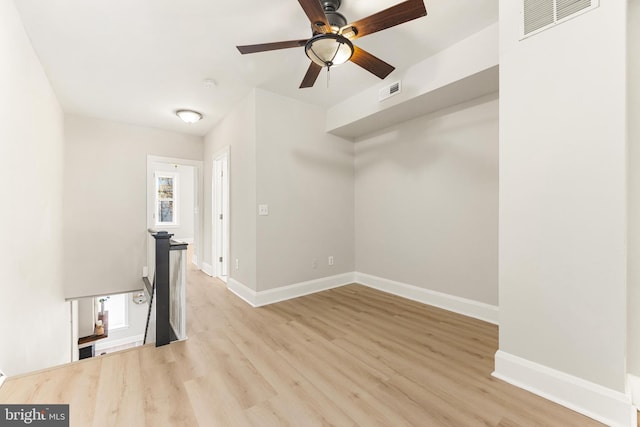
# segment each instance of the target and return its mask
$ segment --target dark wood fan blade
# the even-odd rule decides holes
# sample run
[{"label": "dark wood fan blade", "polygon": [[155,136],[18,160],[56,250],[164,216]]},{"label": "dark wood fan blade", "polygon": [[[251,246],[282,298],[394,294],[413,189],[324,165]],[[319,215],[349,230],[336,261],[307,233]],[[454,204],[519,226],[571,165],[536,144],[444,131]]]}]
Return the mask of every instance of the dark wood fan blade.
[{"label": "dark wood fan blade", "polygon": [[361,67],[382,79],[388,76],[395,68],[391,65],[374,56],[366,51],[354,45],[354,51],[350,60]]},{"label": "dark wood fan blade", "polygon": [[312,87],[314,84],[322,68],[322,67],[314,62],[311,62],[309,67],[306,73],[300,86],[300,88],[305,88]]},{"label": "dark wood fan blade", "polygon": [[354,39],[407,22],[420,17],[428,15],[423,0],[408,0],[365,18],[352,23],[342,28],[340,32],[350,39]]},{"label": "dark wood fan blade", "polygon": [[251,45],[237,46],[237,49],[243,54],[247,54],[268,51],[275,50],[305,46],[307,39],[303,40],[295,40],[278,42],[259,44]]},{"label": "dark wood fan blade", "polygon": [[331,31],[330,27],[322,6],[318,0],[298,0],[300,4],[307,16],[314,30],[320,33],[326,33]]}]

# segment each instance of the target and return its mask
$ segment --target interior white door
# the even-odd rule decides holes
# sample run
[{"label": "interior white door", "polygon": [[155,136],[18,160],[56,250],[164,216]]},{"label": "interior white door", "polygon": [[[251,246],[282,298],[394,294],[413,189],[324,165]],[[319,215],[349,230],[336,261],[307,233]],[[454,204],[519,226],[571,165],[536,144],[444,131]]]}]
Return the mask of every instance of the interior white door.
[{"label": "interior white door", "polygon": [[214,159],[213,169],[212,196],[213,208],[212,226],[213,234],[212,238],[213,246],[212,254],[213,252],[214,275],[223,279],[228,275],[229,255],[229,171],[228,152],[225,151]]}]

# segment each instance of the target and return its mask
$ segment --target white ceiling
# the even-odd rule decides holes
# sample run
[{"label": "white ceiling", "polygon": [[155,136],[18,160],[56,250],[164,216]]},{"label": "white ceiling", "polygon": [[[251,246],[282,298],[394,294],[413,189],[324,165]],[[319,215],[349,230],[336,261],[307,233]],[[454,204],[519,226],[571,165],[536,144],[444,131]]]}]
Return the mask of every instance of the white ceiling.
[{"label": "white ceiling", "polygon": [[[329,88],[324,70],[312,89],[298,89],[309,63],[302,48],[241,55],[234,46],[307,38],[311,32],[308,19],[296,0],[229,0],[225,2],[218,0],[15,0],[28,34],[63,107],[66,112],[175,131],[203,135],[255,86],[310,103],[329,106],[378,83],[379,79],[352,63],[332,68]],[[394,74],[497,21],[499,0],[425,0],[428,16],[356,40],[355,44],[396,67],[396,71],[386,78],[392,81]],[[396,4],[401,0],[344,0],[340,12],[351,22]],[[206,116],[200,123],[189,125],[182,123],[173,113],[180,108],[196,109]],[[202,81],[207,78],[215,79],[217,87],[205,88]]]}]

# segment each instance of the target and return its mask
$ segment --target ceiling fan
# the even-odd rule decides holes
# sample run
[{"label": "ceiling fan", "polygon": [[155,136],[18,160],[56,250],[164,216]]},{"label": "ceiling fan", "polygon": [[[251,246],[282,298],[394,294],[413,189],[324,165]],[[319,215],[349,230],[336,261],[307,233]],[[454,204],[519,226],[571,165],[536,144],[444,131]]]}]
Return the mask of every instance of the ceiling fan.
[{"label": "ceiling fan", "polygon": [[423,0],[408,0],[391,7],[365,18],[349,24],[344,16],[337,11],[341,4],[341,0],[298,0],[311,23],[312,37],[307,39],[285,41],[252,45],[237,46],[240,53],[245,54],[305,46],[305,54],[312,60],[299,88],[305,88],[313,86],[322,68],[341,64],[347,61],[351,61],[382,79],[389,75],[396,68],[355,45],[350,41],[409,21],[427,15],[426,7]]}]

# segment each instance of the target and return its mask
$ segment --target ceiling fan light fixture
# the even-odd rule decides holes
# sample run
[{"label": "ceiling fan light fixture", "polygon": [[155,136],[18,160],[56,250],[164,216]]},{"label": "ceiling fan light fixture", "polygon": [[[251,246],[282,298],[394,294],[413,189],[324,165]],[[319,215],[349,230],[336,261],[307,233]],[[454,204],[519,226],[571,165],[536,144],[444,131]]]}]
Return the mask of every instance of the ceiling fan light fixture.
[{"label": "ceiling fan light fixture", "polygon": [[329,67],[342,64],[348,61],[353,54],[354,50],[353,44],[347,38],[337,34],[329,33],[325,34],[319,34],[313,37],[306,43],[305,50],[306,55],[315,63],[323,67]]},{"label": "ceiling fan light fixture", "polygon": [[300,89],[313,87],[323,67],[327,68],[327,84],[329,80],[329,71],[332,66],[337,65],[350,61],[381,79],[385,78],[396,68],[361,48],[354,46],[351,41],[413,20],[427,15],[427,11],[423,0],[405,0],[393,6],[348,24],[346,19],[338,10],[343,0],[298,0],[310,23],[312,35],[311,39],[293,40],[240,46],[236,46],[241,54],[245,54],[300,47],[305,46],[305,53],[311,61],[300,85]]},{"label": "ceiling fan light fixture", "polygon": [[204,116],[200,113],[192,110],[179,110],[175,112],[177,116],[186,123],[195,123],[202,119],[203,117]]}]

